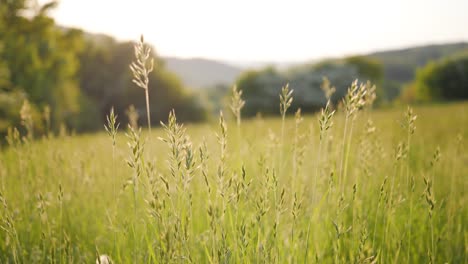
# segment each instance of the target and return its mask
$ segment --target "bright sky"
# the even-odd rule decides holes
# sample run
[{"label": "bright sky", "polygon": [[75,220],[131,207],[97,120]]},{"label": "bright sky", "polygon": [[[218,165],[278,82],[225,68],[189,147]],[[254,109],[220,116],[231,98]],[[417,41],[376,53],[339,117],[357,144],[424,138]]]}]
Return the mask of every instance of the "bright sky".
[{"label": "bright sky", "polygon": [[61,0],[59,6],[52,14],[58,23],[67,26],[79,27],[91,32],[110,34],[120,40],[136,40],[142,32],[148,41],[155,46],[158,53],[165,56],[190,57],[198,57],[234,61],[301,61],[326,57],[347,55],[387,49],[434,43],[468,41],[468,0],[311,0],[307,1],[291,0],[129,0]]}]

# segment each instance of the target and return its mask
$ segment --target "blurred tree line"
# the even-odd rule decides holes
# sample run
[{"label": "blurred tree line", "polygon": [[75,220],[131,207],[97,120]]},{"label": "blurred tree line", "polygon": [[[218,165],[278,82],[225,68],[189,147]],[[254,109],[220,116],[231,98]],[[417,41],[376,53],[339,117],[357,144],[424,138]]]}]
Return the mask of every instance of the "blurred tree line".
[{"label": "blurred tree line", "polygon": [[272,67],[268,67],[261,70],[253,70],[244,72],[237,81],[237,85],[243,92],[246,104],[242,113],[246,116],[253,116],[259,112],[263,114],[278,115],[278,95],[282,86],[289,83],[294,92],[294,99],[292,108],[300,108],[306,112],[315,112],[325,105],[326,101],[325,95],[321,89],[322,78],[327,77],[332,85],[336,87],[336,92],[331,99],[333,103],[338,104],[345,94],[350,83],[357,78],[362,82],[370,81],[377,86],[377,106],[399,103],[411,103],[441,101],[462,100],[468,99],[468,42],[442,45],[433,45],[401,50],[382,52],[364,56],[354,56],[341,59],[327,60],[312,64],[297,66],[286,71],[279,71]]},{"label": "blurred tree line", "polygon": [[376,84],[382,83],[382,67],[380,63],[373,59],[360,56],[356,56],[338,60],[328,60],[312,65],[305,65],[293,68],[285,72],[280,72],[271,67],[260,70],[247,71],[240,76],[237,82],[238,88],[242,90],[246,103],[243,112],[244,116],[252,116],[258,113],[269,115],[279,114],[278,97],[282,86],[289,82],[290,89],[294,89],[292,109],[300,108],[304,112],[313,112],[318,110],[326,104],[326,98],[324,93],[321,88],[323,77],[327,77],[336,90],[331,98],[332,102],[336,103],[344,97],[350,84],[357,78],[362,82],[370,81]]},{"label": "blurred tree line", "polygon": [[[113,106],[116,113],[126,122],[128,118],[125,114],[131,104],[133,105],[140,116],[141,125],[146,125],[145,99],[143,90],[132,83],[132,77],[128,67],[134,58],[133,42],[117,42],[112,38],[107,36],[86,34],[85,51],[79,55],[81,66],[78,72],[80,89],[88,100],[87,105],[87,111],[98,113],[96,116],[99,120],[82,119],[80,127],[91,129],[96,128],[95,123],[101,128],[105,116]],[[159,124],[159,120],[165,120],[170,110],[175,108],[178,118],[182,121],[201,121],[207,119],[207,113],[203,104],[199,97],[183,87],[181,82],[176,75],[164,69],[164,62],[153,52],[155,60],[155,70],[150,73],[149,80],[150,108],[151,124]]]},{"label": "blurred tree line", "polygon": [[[48,106],[54,110],[51,117],[54,122],[70,122],[80,112],[80,91],[76,80],[79,63],[77,55],[83,48],[83,44],[80,31],[72,30],[64,32],[55,27],[54,21],[47,16],[47,11],[55,6],[54,2],[41,6],[34,6],[34,1],[20,0],[0,0],[0,120],[0,132],[4,132],[8,126],[17,126],[19,122],[19,112],[24,100],[28,99],[31,103],[31,111],[34,119],[40,120],[40,111]],[[43,122],[36,122],[36,129],[43,130]]]},{"label": "blurred tree line", "polygon": [[450,57],[468,50],[468,43],[463,42],[453,43],[421,46],[402,49],[378,52],[367,55],[383,64],[384,78],[381,89],[384,96],[390,101],[401,99],[402,92],[406,93],[410,92],[404,88],[417,77],[417,71],[432,62],[438,61]]},{"label": "blurred tree line", "polygon": [[[56,131],[64,125],[78,132],[100,130],[112,106],[119,116],[119,120],[123,125],[129,121],[128,116],[139,117],[140,125],[145,125],[146,116],[144,92],[131,82],[130,64],[134,57],[133,43],[129,42],[118,42],[109,36],[88,34],[80,30],[60,27],[47,13],[56,6],[55,0],[42,6],[33,0],[0,0],[0,135],[4,135],[9,127],[22,127],[20,112],[25,101],[30,102],[27,108],[36,132]],[[421,101],[467,99],[468,62],[467,53],[447,59],[448,55],[468,48],[468,43],[422,47],[396,51],[382,52],[367,56],[356,56],[299,66],[281,72],[271,67],[260,70],[245,71],[236,82],[246,101],[243,116],[252,116],[260,112],[264,114],[278,114],[278,95],[282,86],[289,83],[294,92],[293,108],[300,108],[307,113],[318,110],[327,102],[320,86],[325,76],[337,90],[331,99],[335,103],[340,101],[352,81],[357,78],[362,82],[369,80],[376,84],[380,103],[390,102],[400,94],[400,87],[414,79],[407,87],[400,99],[407,101]],[[207,90],[204,97],[186,89],[174,74],[165,69],[163,60],[154,51],[155,69],[151,74],[149,91],[152,123],[157,124],[166,118],[169,111],[174,108],[180,121],[204,121],[210,113],[221,109],[230,90],[226,85],[220,85]]]},{"label": "blurred tree line", "polygon": [[[57,130],[61,124],[79,132],[101,129],[106,115],[113,106],[121,122],[126,123],[126,110],[131,104],[139,114],[142,125],[145,119],[145,100],[143,91],[131,82],[129,66],[134,57],[133,43],[120,43],[111,38],[86,34],[80,30],[60,28],[47,13],[58,4],[54,1],[44,5],[38,5],[36,1],[28,0],[0,0],[0,134],[4,134],[8,127],[20,127],[20,110],[26,99],[29,103],[35,131],[42,132],[48,129],[50,123],[50,129]],[[198,98],[186,91],[175,75],[165,70],[162,62],[154,52],[157,63],[155,71],[151,72],[150,81],[151,116],[155,125],[166,118],[169,110],[175,108],[179,119],[186,121],[196,121],[206,119],[206,113]]]},{"label": "blurred tree line", "polygon": [[445,101],[464,100],[468,100],[468,51],[467,51],[439,60],[430,62],[425,66],[417,70],[415,80],[405,87],[405,89],[402,94],[402,100],[416,102]]}]

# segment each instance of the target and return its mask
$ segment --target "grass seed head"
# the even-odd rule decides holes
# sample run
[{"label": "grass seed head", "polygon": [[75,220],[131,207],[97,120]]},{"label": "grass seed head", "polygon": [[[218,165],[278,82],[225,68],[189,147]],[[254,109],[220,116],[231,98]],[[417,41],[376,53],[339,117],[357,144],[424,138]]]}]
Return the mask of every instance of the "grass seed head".
[{"label": "grass seed head", "polygon": [[96,260],[96,264],[111,264],[113,263],[109,256],[107,255],[100,255]]},{"label": "grass seed head", "polygon": [[280,97],[280,112],[283,117],[284,118],[288,109],[291,105],[293,101],[293,97],[292,96],[293,90],[290,90],[289,88],[289,84],[286,84],[286,85],[282,87]]},{"label": "grass seed head", "polygon": [[232,89],[232,94],[230,107],[233,114],[236,118],[237,122],[237,125],[240,125],[241,119],[241,111],[245,104],[245,102],[242,98],[242,90],[239,90],[235,84]]},{"label": "grass seed head", "polygon": [[116,144],[116,139],[117,131],[120,125],[121,124],[117,123],[117,115],[115,115],[114,110],[114,108],[112,107],[109,115],[106,116],[107,121],[107,125],[104,125],[105,129],[112,140],[112,145],[115,146]]},{"label": "grass seed head", "polygon": [[330,101],[332,96],[336,91],[336,88],[333,86],[331,84],[328,78],[324,76],[322,79],[322,81],[321,88],[324,93],[325,97],[328,100],[326,101]]}]

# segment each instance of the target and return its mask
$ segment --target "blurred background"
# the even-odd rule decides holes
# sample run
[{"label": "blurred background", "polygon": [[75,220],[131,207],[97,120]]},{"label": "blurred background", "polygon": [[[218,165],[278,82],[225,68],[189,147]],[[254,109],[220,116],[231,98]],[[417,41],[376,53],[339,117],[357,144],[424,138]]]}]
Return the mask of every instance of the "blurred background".
[{"label": "blurred background", "polygon": [[378,88],[378,107],[390,107],[401,104],[428,103],[466,100],[468,96],[468,1],[456,0],[330,1],[251,1],[244,0],[232,1],[70,0],[55,1],[15,0],[0,0],[0,135],[4,135],[9,127],[21,127],[21,112],[32,115],[36,132],[55,131],[62,126],[77,132],[86,132],[102,130],[106,115],[113,106],[122,124],[131,116],[139,116],[140,125],[145,125],[146,116],[144,91],[133,84],[129,65],[134,58],[133,44],[143,34],[152,48],[156,66],[150,77],[150,97],[152,125],[166,119],[169,111],[174,108],[180,121],[187,122],[207,121],[225,107],[232,86],[236,84],[242,90],[246,104],[243,117],[279,114],[278,93],[287,82],[294,91],[295,100],[292,108],[302,108],[303,112],[313,113],[322,107],[326,100],[320,87],[325,76],[337,90],[332,101],[339,102],[354,79],[374,82]]}]

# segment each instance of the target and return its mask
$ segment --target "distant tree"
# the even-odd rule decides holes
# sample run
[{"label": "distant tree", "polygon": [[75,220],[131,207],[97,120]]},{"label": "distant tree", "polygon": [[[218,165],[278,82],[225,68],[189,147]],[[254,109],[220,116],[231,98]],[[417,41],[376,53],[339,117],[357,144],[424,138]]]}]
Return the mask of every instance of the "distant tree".
[{"label": "distant tree", "polygon": [[423,68],[417,71],[416,78],[413,84],[407,89],[414,89],[414,96],[416,100],[424,101],[435,100],[464,100],[468,99],[468,52],[461,55],[451,57],[447,59],[429,63]]},{"label": "distant tree", "polygon": [[242,114],[246,116],[253,116],[260,112],[264,114],[278,114],[279,110],[278,106],[279,102],[278,95],[281,89],[281,87],[287,83],[287,79],[281,75],[273,68],[270,67],[260,71],[248,71],[242,74],[241,75],[236,82],[239,89],[243,91],[243,95],[246,100],[246,103],[244,108]]},{"label": "distant tree", "polygon": [[341,99],[345,94],[348,87],[354,79],[362,77],[362,81],[366,81],[364,77],[358,74],[357,67],[343,62],[331,61],[325,61],[314,65],[307,65],[294,68],[286,72],[279,72],[272,68],[256,71],[248,71],[242,74],[237,81],[238,88],[242,90],[246,103],[242,113],[245,116],[254,116],[258,112],[269,115],[274,115],[279,114],[279,100],[278,96],[282,86],[288,83],[290,88],[294,90],[293,94],[294,100],[291,108],[293,113],[297,108],[301,108],[303,112],[311,112],[319,110],[327,101],[323,92],[320,88],[324,77],[328,77],[332,85],[336,87],[336,92],[331,99],[335,103]]},{"label": "distant tree", "polygon": [[[80,86],[85,96],[97,107],[99,123],[100,126],[112,106],[121,119],[126,119],[125,111],[132,104],[141,116],[139,120],[143,125],[146,120],[145,100],[144,93],[133,84],[129,65],[134,59],[134,45],[130,42],[120,43],[109,37],[89,35],[85,51],[80,56],[81,67],[79,73]],[[177,76],[166,70],[162,61],[154,51],[152,55],[155,59],[155,70],[149,74],[150,114],[152,124],[159,124],[160,120],[165,120],[170,110],[175,108],[178,119],[182,121],[198,121],[206,119],[206,110],[198,98],[185,89]]]},{"label": "distant tree", "polygon": [[344,59],[345,62],[356,67],[359,75],[369,79],[372,82],[377,84],[381,83],[383,76],[383,69],[382,65],[378,60],[365,56],[353,56]]},{"label": "distant tree", "polygon": [[406,93],[405,97],[413,97],[409,95],[414,95],[414,91],[410,92],[408,89],[409,85],[414,79],[418,68],[423,67],[431,61],[439,60],[456,54],[468,49],[468,43],[464,42],[456,43],[421,46],[417,47],[379,52],[368,55],[369,58],[375,59],[382,63],[383,67],[383,80],[380,86],[381,87],[379,96],[387,101],[391,101],[398,98],[399,95],[404,95],[400,92]]},{"label": "distant tree", "polygon": [[206,107],[208,112],[214,117],[219,115],[219,111],[225,109],[227,112],[227,105],[229,104],[231,97],[229,97],[229,92],[232,87],[226,84],[218,84],[213,86],[202,89],[198,89],[197,92],[200,99]]},{"label": "distant tree", "polygon": [[343,59],[346,63],[355,67],[356,67],[358,73],[361,78],[365,78],[361,81],[366,81],[368,80],[375,84],[377,88],[377,98],[376,105],[383,101],[387,101],[391,98],[398,96],[400,92],[399,87],[395,87],[395,84],[390,81],[384,82],[384,72],[382,63],[377,59],[367,56],[353,56]]},{"label": "distant tree", "polygon": [[[59,27],[47,13],[56,6],[57,1],[51,1],[43,5],[38,5],[36,0],[0,0],[0,138],[10,126],[21,127],[19,113],[23,102],[27,99],[34,114],[36,129],[40,129],[44,121],[39,113],[46,107],[50,107],[52,116],[50,121],[56,129],[63,124],[76,131],[83,131],[101,129],[105,116],[113,106],[121,119],[125,118],[125,111],[131,104],[135,105],[136,111],[140,111],[142,121],[146,120],[144,108],[145,98],[132,82],[129,66],[134,57],[133,43],[119,43],[109,36],[87,34],[79,30]],[[162,60],[154,53],[156,67],[150,76],[150,98],[152,123],[159,124],[159,120],[165,120],[170,110],[174,108],[180,121],[198,121],[206,118],[206,112],[201,101],[182,86],[178,78],[164,68]]]},{"label": "distant tree", "polygon": [[[76,73],[79,66],[76,54],[82,47],[82,39],[81,32],[76,30],[65,30],[58,28],[53,19],[47,16],[47,12],[57,4],[53,2],[41,6],[35,5],[36,1],[22,0],[0,0],[0,36],[2,49],[0,53],[0,62],[4,66],[0,66],[0,86],[4,97],[13,97],[9,102],[20,101],[19,97],[26,97],[30,102],[33,108],[41,109],[47,104],[53,109],[53,123],[57,125],[63,122],[68,124],[79,112],[80,91],[76,79]],[[18,126],[15,117],[8,117],[12,126]],[[10,105],[10,110],[18,107]]]}]

